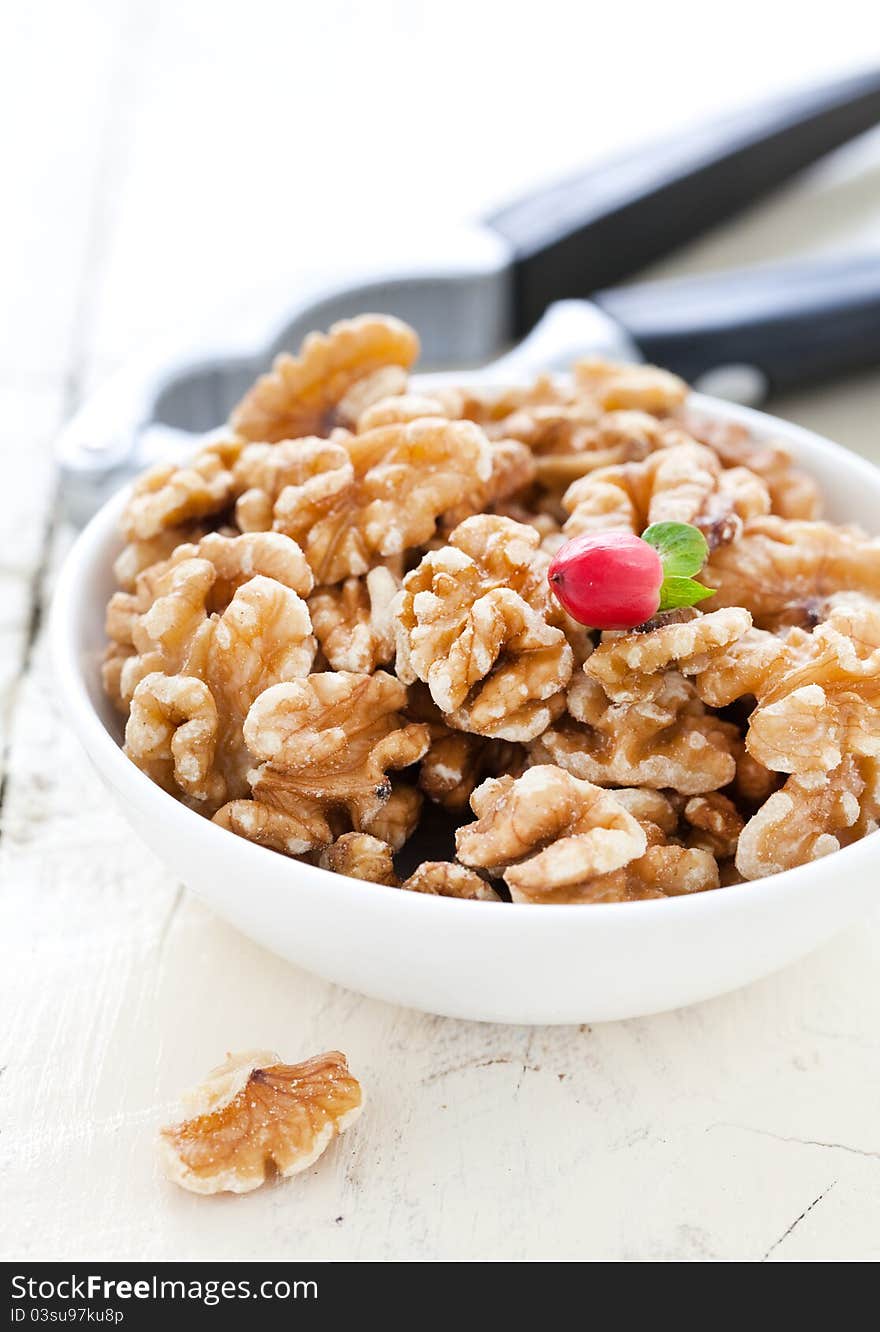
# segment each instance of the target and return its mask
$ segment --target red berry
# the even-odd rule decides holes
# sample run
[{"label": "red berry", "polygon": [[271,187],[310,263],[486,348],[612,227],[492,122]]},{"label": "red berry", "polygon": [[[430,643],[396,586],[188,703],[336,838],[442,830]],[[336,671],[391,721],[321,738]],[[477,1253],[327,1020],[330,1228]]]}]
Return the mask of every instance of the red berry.
[{"label": "red berry", "polygon": [[565,610],[578,622],[597,629],[628,629],[643,623],[657,613],[660,602],[660,589],[665,575],[659,552],[639,537],[618,530],[578,536],[567,542],[558,550],[549,567],[548,576],[552,590]]}]

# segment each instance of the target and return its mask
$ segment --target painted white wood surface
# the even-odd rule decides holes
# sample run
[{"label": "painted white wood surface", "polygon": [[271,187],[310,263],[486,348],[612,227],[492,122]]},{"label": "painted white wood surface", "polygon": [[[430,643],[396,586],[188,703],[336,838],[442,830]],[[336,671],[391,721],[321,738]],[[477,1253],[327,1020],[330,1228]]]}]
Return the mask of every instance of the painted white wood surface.
[{"label": "painted white wood surface", "polygon": [[[0,1066],[0,1256],[21,1258],[784,1259],[880,1257],[880,914],[798,966],[747,991],[679,1013],[590,1029],[513,1029],[435,1019],[364,1000],[297,971],[243,940],[173,882],[110,804],[57,713],[41,618],[68,534],[55,518],[50,448],[53,431],[85,390],[148,338],[273,276],[284,282],[342,256],[388,254],[529,184],[620,146],[771,87],[872,57],[847,0],[834,27],[800,16],[797,34],[765,5],[740,5],[722,57],[704,31],[705,5],[628,6],[599,20],[588,6],[544,0],[540,20],[501,3],[215,3],[153,0],[38,1],[3,14],[0,98],[6,200],[0,214],[0,451],[5,506],[0,524]],[[243,1199],[192,1199],[157,1178],[151,1149],[155,1128],[177,1093],[233,1048],[269,1045],[291,1058],[339,1045],[365,1083],[369,1105],[358,1126],[306,1177]],[[880,236],[880,145],[869,140],[665,268],[705,267]],[[782,403],[780,409],[879,459],[880,375]]]}]

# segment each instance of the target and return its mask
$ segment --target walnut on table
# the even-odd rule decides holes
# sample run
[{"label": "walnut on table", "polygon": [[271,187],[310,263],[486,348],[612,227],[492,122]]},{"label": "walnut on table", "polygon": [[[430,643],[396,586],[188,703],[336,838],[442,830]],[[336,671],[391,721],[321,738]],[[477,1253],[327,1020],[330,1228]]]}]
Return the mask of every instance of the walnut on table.
[{"label": "walnut on table", "polygon": [[253,703],[244,722],[244,740],[259,765],[248,776],[254,798],[236,800],[224,806],[214,818],[224,827],[291,856],[325,848],[343,831],[365,831],[390,842],[390,828],[380,830],[379,818],[393,795],[389,771],[405,768],[422,757],[429,745],[428,726],[406,722],[402,714],[407,699],[404,685],[381,670],[370,676],[345,672],[319,674],[266,689]]},{"label": "walnut on table", "polygon": [[676,790],[685,795],[698,795],[727,786],[736,776],[736,755],[742,744],[738,727],[708,712],[697,696],[692,684],[675,671],[666,671],[653,693],[632,702],[611,703],[599,682],[585,675],[575,678],[568,692],[568,715],[527,745],[533,762],[554,763],[581,779],[601,785]]},{"label": "walnut on table", "polygon": [[717,590],[714,597],[704,604],[710,608],[735,606],[748,608],[757,627],[771,631],[795,624],[808,629],[824,617],[828,598],[845,591],[880,599],[880,538],[869,538],[856,529],[819,522],[795,521],[770,515],[749,519],[738,542],[714,551],[700,579]]},{"label": "walnut on table", "polygon": [[456,831],[457,858],[466,865],[504,877],[514,902],[568,900],[584,881],[614,871],[645,854],[646,836],[643,828],[611,792],[577,779],[554,765],[541,765],[528,769],[522,776],[488,779],[474,792],[470,802],[478,821]]},{"label": "walnut on table", "polygon": [[877,825],[877,763],[847,755],[836,769],[826,774],[791,775],[780,790],[772,794],[745,826],[739,838],[735,865],[746,880],[759,879],[821,858],[858,839]]},{"label": "walnut on table", "polygon": [[242,454],[236,474],[240,493],[235,516],[242,530],[263,530],[272,527],[300,542],[319,585],[336,583],[430,540],[442,515],[462,503],[490,477],[492,460],[489,442],[479,427],[470,422],[425,419],[385,426],[360,434],[328,440],[304,439],[273,445],[253,445]]},{"label": "walnut on table", "polygon": [[484,515],[466,520],[450,535],[448,548],[428,553],[406,579],[397,606],[397,675],[408,683],[424,680],[449,726],[498,739],[525,741],[540,733],[564,705],[562,691],[572,675],[573,653],[562,630],[548,621],[554,615],[546,575],[549,558],[539,550],[540,536],[534,529],[502,517]]},{"label": "walnut on table", "polygon": [[689,523],[701,528],[711,548],[728,543],[740,535],[745,519],[769,512],[770,498],[762,480],[744,468],[725,470],[712,450],[692,441],[665,448],[650,454],[644,461],[625,463],[591,472],[571,485],[563,497],[563,506],[570,515],[563,530],[569,538],[597,531],[624,530],[640,535],[649,525],[666,521]]},{"label": "walnut on table", "polygon": [[715,451],[726,468],[744,467],[759,476],[766,486],[771,499],[772,513],[786,519],[816,519],[822,516],[822,499],[818,484],[810,475],[794,465],[789,451],[777,442],[754,439],[748,428],[738,423],[715,420],[686,409],[678,413],[679,420],[689,434]]},{"label": "walnut on table", "polygon": [[310,1168],[334,1139],[352,1125],[361,1113],[363,1098],[361,1086],[349,1070],[345,1056],[334,1050],[293,1065],[284,1065],[277,1054],[268,1050],[229,1055],[225,1063],[210,1073],[206,1082],[184,1100],[184,1119],[161,1130],[159,1141],[161,1161],[167,1179],[192,1192],[205,1195],[219,1192],[246,1193],[260,1186],[271,1172],[285,1179]]},{"label": "walnut on table", "polygon": [[419,356],[418,336],[407,325],[389,316],[365,315],[333,325],[328,334],[312,333],[305,338],[297,358],[285,353],[278,356],[270,372],[260,377],[231,414],[232,428],[245,440],[270,442],[328,435],[336,425],[351,425],[370,403],[363,393],[364,381],[370,381],[370,393],[377,399],[387,397],[389,391],[402,392],[406,383],[405,373]]}]

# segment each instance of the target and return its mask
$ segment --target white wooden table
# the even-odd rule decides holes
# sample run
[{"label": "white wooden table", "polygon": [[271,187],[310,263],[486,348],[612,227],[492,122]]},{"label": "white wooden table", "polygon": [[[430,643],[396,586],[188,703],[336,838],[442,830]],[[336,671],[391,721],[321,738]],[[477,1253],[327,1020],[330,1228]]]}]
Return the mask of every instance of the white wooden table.
[{"label": "white wooden table", "polygon": [[[0,532],[0,1066],[0,1255],[11,1258],[712,1259],[880,1257],[880,913],[790,971],[726,998],[671,1015],[589,1029],[514,1029],[434,1019],[365,1000],[297,971],[242,939],[171,879],[110,804],[59,716],[42,630],[53,573],[71,536],[57,520],[50,448],[53,433],[84,392],[149,337],[271,275],[292,286],[306,268],[395,249],[395,236],[478,212],[507,194],[644,135],[647,106],[654,132],[763,91],[783,77],[804,77],[872,56],[843,0],[834,27],[800,16],[797,39],[767,5],[740,4],[722,59],[702,40],[704,5],[628,7],[600,22],[590,7],[544,0],[540,32],[503,4],[219,4],[214,0],[94,0],[80,6],[37,0],[4,18],[0,116],[7,138],[6,200],[0,214],[0,446],[5,504]],[[196,1199],[168,1187],[155,1173],[151,1139],[172,1098],[231,1049],[273,1045],[291,1059],[339,1045],[367,1087],[369,1107],[357,1128],[304,1178],[242,1199]],[[715,265],[880,235],[880,147],[874,140],[667,267]],[[779,409],[879,459],[880,375],[786,402]]]}]

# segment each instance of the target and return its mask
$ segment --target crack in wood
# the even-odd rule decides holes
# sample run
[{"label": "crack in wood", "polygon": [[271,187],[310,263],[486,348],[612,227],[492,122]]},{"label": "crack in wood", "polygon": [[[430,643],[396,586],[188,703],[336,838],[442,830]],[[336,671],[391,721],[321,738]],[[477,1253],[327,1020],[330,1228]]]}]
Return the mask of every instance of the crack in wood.
[{"label": "crack in wood", "polygon": [[535,1033],[533,1029],[529,1034],[521,1066],[521,1070],[514,1091],[514,1097],[520,1093],[527,1071],[540,1071],[540,1065],[537,1069],[529,1062],[531,1058],[535,1039]]},{"label": "crack in wood", "polygon": [[787,1239],[806,1217],[838,1183],[836,1179],[793,1221],[783,1233],[770,1247],[764,1254],[761,1261],[765,1262],[776,1249]]},{"label": "crack in wood", "polygon": [[5,739],[0,754],[0,842],[4,835],[4,810],[8,789],[15,717],[20,693],[33,661],[35,647],[45,618],[46,602],[46,590],[53,539],[58,510],[58,484],[53,487],[39,547],[39,555],[29,582],[29,612],[19,661],[9,688],[4,718]]},{"label": "crack in wood", "polygon": [[719,1129],[731,1129],[766,1137],[783,1143],[817,1147],[832,1150],[837,1150],[867,1158],[880,1159],[880,1151],[855,1147],[847,1144],[800,1138],[795,1136],[786,1136],[752,1126],[725,1122],[707,1126],[706,1133]]},{"label": "crack in wood", "polygon": [[509,1065],[519,1069],[520,1073],[516,1089],[518,1091],[526,1072],[541,1072],[541,1066],[530,1064],[517,1057],[498,1056],[489,1058],[469,1060],[456,1065],[439,1070],[422,1079],[423,1085],[428,1085],[444,1078],[467,1070]]}]

